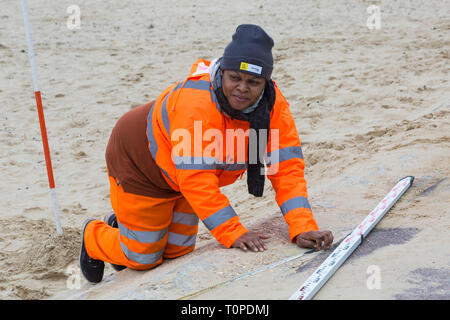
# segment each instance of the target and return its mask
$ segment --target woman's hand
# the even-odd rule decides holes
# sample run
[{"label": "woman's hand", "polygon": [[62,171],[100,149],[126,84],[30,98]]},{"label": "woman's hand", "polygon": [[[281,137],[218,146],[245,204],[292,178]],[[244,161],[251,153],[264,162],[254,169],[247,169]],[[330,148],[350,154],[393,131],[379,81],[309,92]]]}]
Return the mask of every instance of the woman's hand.
[{"label": "woman's hand", "polygon": [[315,248],[318,250],[324,249],[328,249],[331,245],[333,241],[333,236],[331,231],[311,231],[302,233],[297,235],[295,241],[297,245],[303,248]]},{"label": "woman's hand", "polygon": [[236,248],[240,248],[244,251],[247,251],[249,249],[255,252],[261,252],[265,250],[267,250],[267,246],[264,244],[263,239],[267,239],[270,238],[269,236],[264,234],[253,232],[248,232],[244,234],[239,238],[232,244],[232,247]]}]

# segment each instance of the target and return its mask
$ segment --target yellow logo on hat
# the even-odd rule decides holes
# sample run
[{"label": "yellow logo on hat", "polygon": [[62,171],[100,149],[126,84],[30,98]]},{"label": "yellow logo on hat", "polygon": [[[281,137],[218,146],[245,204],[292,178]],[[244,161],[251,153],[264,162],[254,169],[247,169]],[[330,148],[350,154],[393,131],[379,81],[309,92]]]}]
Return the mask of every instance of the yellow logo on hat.
[{"label": "yellow logo on hat", "polygon": [[258,74],[261,74],[262,72],[262,67],[257,65],[251,64],[252,63],[241,62],[240,66],[240,70],[242,70]]},{"label": "yellow logo on hat", "polygon": [[248,63],[242,62],[241,62],[240,66],[240,70],[244,70],[247,71],[248,69]]}]

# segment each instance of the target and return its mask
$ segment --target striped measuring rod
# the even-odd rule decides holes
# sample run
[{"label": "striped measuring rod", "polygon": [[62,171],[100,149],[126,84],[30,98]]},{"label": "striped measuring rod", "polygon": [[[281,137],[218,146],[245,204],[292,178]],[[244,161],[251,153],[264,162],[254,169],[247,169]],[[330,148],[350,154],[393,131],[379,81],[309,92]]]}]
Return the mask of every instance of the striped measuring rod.
[{"label": "striped measuring rod", "polygon": [[413,184],[414,177],[408,176],[399,181],[375,208],[339,245],[315,271],[292,295],[288,300],[311,300],[326,282],[330,278],[352,253],[362,242],[362,241],[398,200],[409,188]]}]

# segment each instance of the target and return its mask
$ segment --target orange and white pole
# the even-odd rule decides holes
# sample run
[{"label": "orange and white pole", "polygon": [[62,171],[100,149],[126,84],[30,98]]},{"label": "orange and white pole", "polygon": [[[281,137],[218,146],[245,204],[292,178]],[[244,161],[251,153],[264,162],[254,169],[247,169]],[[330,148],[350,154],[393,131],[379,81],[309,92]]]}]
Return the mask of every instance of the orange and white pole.
[{"label": "orange and white pole", "polygon": [[31,66],[32,75],[36,102],[42,138],[43,145],[46,164],[48,177],[53,208],[57,234],[62,235],[62,230],[59,215],[59,210],[55,192],[55,185],[48,142],[41,96],[37,75],[34,52],[30,28],[27,4],[27,0],[22,0],[22,5],[25,27],[29,58]]}]

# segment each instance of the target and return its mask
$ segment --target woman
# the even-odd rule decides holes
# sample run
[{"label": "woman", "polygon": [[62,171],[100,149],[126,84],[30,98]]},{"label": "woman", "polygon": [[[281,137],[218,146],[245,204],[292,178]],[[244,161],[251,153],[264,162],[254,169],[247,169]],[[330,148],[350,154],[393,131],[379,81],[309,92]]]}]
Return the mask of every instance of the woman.
[{"label": "woman", "polygon": [[91,282],[102,281],[105,260],[119,270],[127,267],[139,270],[149,269],[161,264],[164,258],[175,258],[194,250],[199,218],[204,223],[214,237],[227,248],[233,247],[258,252],[266,250],[267,235],[248,231],[240,222],[227,197],[220,192],[220,187],[233,183],[247,170],[248,192],[259,198],[263,194],[266,166],[268,176],[276,193],[276,200],[289,227],[290,239],[301,247],[322,249],[331,246],[333,239],[331,231],[319,231],[307,199],[307,190],[304,175],[304,161],[297,131],[287,102],[271,78],[273,67],[272,47],[274,42],[260,26],[246,24],[239,26],[221,58],[213,61],[199,60],[192,66],[189,76],[184,80],[166,89],[156,100],[128,112],[117,123],[112,132],[106,152],[106,159],[110,184],[111,201],[114,213],[107,216],[104,221],[89,219],[83,225],[80,265],[84,275]]}]

